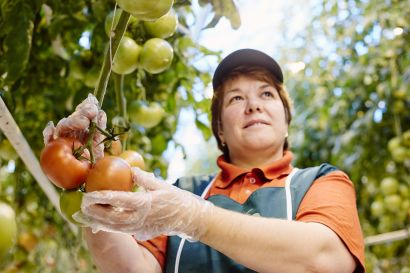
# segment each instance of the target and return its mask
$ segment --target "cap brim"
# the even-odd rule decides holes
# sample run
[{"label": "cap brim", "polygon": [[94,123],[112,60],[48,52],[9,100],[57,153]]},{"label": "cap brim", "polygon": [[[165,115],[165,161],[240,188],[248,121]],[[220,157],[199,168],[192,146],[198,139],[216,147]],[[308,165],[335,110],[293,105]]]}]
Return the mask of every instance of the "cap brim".
[{"label": "cap brim", "polygon": [[223,59],[218,66],[215,71],[212,81],[214,90],[221,84],[224,77],[237,67],[242,66],[257,66],[262,67],[266,69],[281,83],[283,83],[283,74],[281,69],[279,65],[273,58],[266,54],[260,51],[253,49],[240,49],[230,54]]}]

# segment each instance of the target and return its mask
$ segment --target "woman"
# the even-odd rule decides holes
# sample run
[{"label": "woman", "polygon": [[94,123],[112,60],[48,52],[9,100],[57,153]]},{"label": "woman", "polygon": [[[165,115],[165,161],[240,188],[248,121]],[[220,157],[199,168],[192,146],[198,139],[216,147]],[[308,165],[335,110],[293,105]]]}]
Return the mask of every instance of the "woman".
[{"label": "woman", "polygon": [[[133,178],[135,183],[145,188],[146,192],[129,193],[108,191],[87,193],[82,201],[82,214],[74,215],[90,227],[86,229],[85,236],[95,262],[101,272],[311,272],[364,272],[364,246],[357,211],[353,184],[344,173],[327,164],[299,171],[291,165],[292,155],[288,148],[288,127],[291,120],[291,104],[283,85],[282,71],[276,61],[259,50],[243,49],[231,53],[219,65],[213,77],[214,97],[212,103],[212,128],[219,147],[223,153],[216,161],[221,170],[216,176],[190,177],[182,178],[173,186],[160,182],[153,175],[133,168]],[[59,132],[71,131],[77,119],[68,118],[57,126]],[[98,111],[84,114],[90,119],[99,118]],[[99,206],[106,203],[112,206]]]}]

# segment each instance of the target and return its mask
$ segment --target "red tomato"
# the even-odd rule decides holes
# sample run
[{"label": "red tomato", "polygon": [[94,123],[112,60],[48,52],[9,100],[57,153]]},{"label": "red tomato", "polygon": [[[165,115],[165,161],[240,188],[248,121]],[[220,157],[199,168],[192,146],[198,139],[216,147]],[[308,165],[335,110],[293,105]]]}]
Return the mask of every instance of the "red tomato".
[{"label": "red tomato", "polygon": [[47,177],[58,187],[65,189],[72,189],[77,188],[84,183],[90,168],[90,163],[87,159],[81,160],[77,159],[73,154],[73,150],[81,146],[80,142],[73,139],[61,137],[48,143],[41,152],[40,159],[40,164]]},{"label": "red tomato", "polygon": [[131,191],[133,186],[132,176],[131,169],[130,165],[123,159],[119,157],[115,156],[105,156],[97,161],[92,168],[88,174],[85,185],[86,192],[89,192],[99,190],[110,190],[127,191]]}]

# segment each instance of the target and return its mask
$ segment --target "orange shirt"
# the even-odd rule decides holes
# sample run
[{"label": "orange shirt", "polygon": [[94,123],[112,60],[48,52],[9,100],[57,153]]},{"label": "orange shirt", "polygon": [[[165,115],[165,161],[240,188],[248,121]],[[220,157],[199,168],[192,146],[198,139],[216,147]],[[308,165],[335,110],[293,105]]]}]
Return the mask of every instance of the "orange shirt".
[{"label": "orange shirt", "polygon": [[[358,262],[357,268],[355,272],[364,272],[364,242],[356,207],[356,197],[353,184],[345,173],[338,171],[334,171],[317,179],[312,185],[301,202],[298,212],[296,216],[296,221],[311,222],[317,222],[326,225],[338,235]],[[287,151],[282,159],[270,165],[250,170],[243,169],[226,162],[222,156],[218,158],[217,163],[221,170],[217,176],[206,197],[218,194],[223,194],[240,203],[243,204],[254,191],[260,188],[267,187],[284,187],[286,178],[293,168],[291,162],[293,157],[291,152]],[[148,249],[157,258],[163,269],[165,265],[167,242],[167,236],[160,236],[149,241],[139,243]]]}]

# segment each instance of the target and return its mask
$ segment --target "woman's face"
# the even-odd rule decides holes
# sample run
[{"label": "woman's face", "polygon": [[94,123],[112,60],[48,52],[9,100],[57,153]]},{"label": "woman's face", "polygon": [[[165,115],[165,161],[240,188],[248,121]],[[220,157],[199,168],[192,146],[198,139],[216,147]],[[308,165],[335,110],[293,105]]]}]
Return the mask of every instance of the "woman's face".
[{"label": "woman's face", "polygon": [[221,116],[221,126],[219,130],[219,136],[222,142],[226,144],[229,150],[229,155],[232,161],[249,158],[249,155],[261,153],[270,153],[283,156],[283,147],[288,128],[285,116],[285,110],[283,104],[275,87],[265,82],[257,80],[245,76],[241,76],[226,83],[224,90],[223,102]]}]

